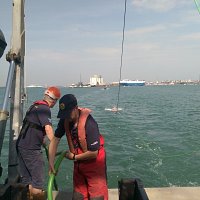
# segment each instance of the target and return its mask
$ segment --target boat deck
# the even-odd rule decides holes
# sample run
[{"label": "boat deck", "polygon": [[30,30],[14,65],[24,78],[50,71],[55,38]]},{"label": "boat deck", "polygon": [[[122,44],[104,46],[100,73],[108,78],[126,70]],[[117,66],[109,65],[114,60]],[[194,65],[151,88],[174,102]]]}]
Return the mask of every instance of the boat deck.
[{"label": "boat deck", "polygon": [[149,200],[185,200],[200,200],[200,187],[165,187],[161,188],[145,188],[146,193],[149,198]]},{"label": "boat deck", "polygon": [[[145,190],[149,199],[150,200],[200,200],[200,187],[164,187],[162,188],[145,188]],[[70,199],[71,199],[72,195],[71,192],[58,192],[54,191],[53,194],[53,199],[57,200]],[[119,199],[118,194],[118,189],[109,189],[109,200],[117,200]]]}]

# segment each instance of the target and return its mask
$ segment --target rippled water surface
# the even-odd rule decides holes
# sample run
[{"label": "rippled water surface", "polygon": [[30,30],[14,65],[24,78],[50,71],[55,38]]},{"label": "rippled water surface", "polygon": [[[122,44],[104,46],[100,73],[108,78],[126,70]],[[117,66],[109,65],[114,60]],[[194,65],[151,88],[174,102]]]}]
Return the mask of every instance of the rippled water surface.
[{"label": "rippled water surface", "polygon": [[[120,98],[119,107],[123,110],[116,114],[105,110],[105,108],[110,108],[117,103],[117,97],[118,87],[112,87],[106,90],[99,88],[76,88],[72,89],[66,88],[62,88],[62,94],[71,93],[75,94],[78,100],[80,106],[89,108],[93,110],[93,115],[99,125],[100,130],[105,138],[105,146],[107,153],[107,163],[108,183],[110,188],[114,188],[118,187],[118,181],[122,178],[130,178],[139,177],[142,181],[145,187],[178,186],[200,186],[200,178],[199,173],[200,161],[199,157],[200,153],[200,128],[200,86],[187,86],[181,85],[179,86],[155,86],[133,87],[123,87],[120,91]],[[64,160],[61,165],[58,175],[56,178],[60,188],[72,188],[72,163],[68,160]],[[25,106],[28,107],[34,100],[42,98],[42,92],[45,90],[41,88],[28,88],[28,100]],[[6,135],[3,148],[1,161],[4,168],[7,166],[8,144],[8,132],[9,127],[7,127]],[[58,121],[56,117],[58,108],[58,104],[52,110],[52,117],[55,129]],[[66,137],[63,137],[59,149],[62,150],[67,149]],[[3,100],[4,88],[0,88],[1,106]],[[6,169],[3,175],[6,178]]]}]

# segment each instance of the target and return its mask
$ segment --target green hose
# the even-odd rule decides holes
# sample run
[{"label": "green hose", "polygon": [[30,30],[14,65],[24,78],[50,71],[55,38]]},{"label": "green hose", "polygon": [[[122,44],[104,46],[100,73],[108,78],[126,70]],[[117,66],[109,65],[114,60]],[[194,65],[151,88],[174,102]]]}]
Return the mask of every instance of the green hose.
[{"label": "green hose", "polygon": [[[43,144],[43,148],[44,147],[47,159],[48,160],[49,160],[48,149],[47,145],[45,144]],[[58,186],[55,178],[54,177],[54,182],[53,180],[55,190],[58,191]],[[56,156],[60,155],[61,153],[62,155],[62,151],[60,151],[56,153]]]},{"label": "green hose", "polygon": [[66,154],[66,151],[63,151],[59,156],[56,161],[54,165],[54,166],[56,173],[56,174],[52,173],[49,175],[48,186],[47,194],[48,196],[48,200],[53,200],[52,189],[54,181],[54,179],[57,174],[59,167],[62,161]]}]

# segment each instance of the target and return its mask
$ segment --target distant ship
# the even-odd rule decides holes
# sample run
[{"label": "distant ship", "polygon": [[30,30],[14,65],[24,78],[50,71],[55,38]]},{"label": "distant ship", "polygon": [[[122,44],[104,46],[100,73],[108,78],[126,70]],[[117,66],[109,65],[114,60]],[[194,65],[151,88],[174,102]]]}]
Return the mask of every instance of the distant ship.
[{"label": "distant ship", "polygon": [[123,79],[125,80],[121,80],[120,83],[121,86],[144,86],[145,85],[145,81],[135,80]]},{"label": "distant ship", "polygon": [[43,86],[39,85],[29,85],[25,87],[29,88],[43,88]]}]

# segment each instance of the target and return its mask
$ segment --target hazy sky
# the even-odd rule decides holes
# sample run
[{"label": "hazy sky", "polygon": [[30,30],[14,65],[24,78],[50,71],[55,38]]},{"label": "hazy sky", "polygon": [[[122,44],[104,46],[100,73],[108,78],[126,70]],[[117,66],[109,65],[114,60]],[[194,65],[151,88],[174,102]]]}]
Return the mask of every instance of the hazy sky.
[{"label": "hazy sky", "polygon": [[[105,82],[119,81],[120,62],[124,8],[124,0],[25,0],[25,7],[26,54],[26,79],[27,85],[33,84],[44,85],[61,85],[66,86],[67,84],[76,83],[81,79],[83,83],[88,83],[90,77],[96,74],[103,76]],[[122,70],[122,78],[146,80],[146,81],[165,80],[189,80],[187,79],[198,80],[200,77],[200,16],[193,0],[127,0],[127,8],[125,34],[123,63]],[[4,33],[8,45],[5,51],[4,56],[0,61],[0,86],[5,85],[9,67],[9,63],[5,60],[5,56],[10,48],[10,42],[12,27],[12,0],[0,0],[0,27]]]}]

